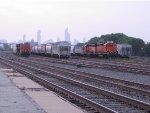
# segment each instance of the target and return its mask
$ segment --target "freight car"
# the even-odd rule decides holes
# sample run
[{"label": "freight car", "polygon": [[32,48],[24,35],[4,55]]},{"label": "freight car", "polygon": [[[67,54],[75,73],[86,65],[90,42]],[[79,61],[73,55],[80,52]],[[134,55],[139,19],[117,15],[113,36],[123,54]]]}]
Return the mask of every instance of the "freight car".
[{"label": "freight car", "polygon": [[78,43],[74,46],[73,51],[75,56],[76,55],[83,56],[85,54],[84,49],[84,43]]},{"label": "freight car", "polygon": [[128,44],[117,44],[117,49],[119,57],[128,57],[129,58],[132,54],[132,45]]},{"label": "freight car", "polygon": [[42,55],[46,55],[46,44],[41,44],[40,47],[40,54]]},{"label": "freight car", "polygon": [[13,48],[13,53],[20,56],[29,56],[31,54],[31,50],[30,43],[26,42],[25,43],[15,44],[15,46]]},{"label": "freight car", "polygon": [[65,41],[61,41],[59,42],[53,43],[52,46],[52,51],[51,55],[54,56],[58,56],[59,58],[62,57],[70,57],[71,44],[69,42]]},{"label": "freight car", "polygon": [[52,44],[50,43],[48,44],[46,44],[46,49],[45,47],[46,51],[45,55],[49,56],[53,55],[51,54],[52,52]]}]

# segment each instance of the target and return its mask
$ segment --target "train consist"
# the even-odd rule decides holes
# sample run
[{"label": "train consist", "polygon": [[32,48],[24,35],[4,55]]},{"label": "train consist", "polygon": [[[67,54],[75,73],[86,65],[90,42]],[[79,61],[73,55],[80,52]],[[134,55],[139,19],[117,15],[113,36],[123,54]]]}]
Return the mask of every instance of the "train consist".
[{"label": "train consist", "polygon": [[15,55],[24,56],[29,56],[31,52],[31,50],[30,43],[24,42],[26,43],[15,44],[13,48],[13,53],[17,54]]},{"label": "train consist", "polygon": [[111,42],[113,41],[108,41],[107,43],[99,44],[88,44],[80,43],[74,46],[71,52],[71,55],[89,56],[96,56],[111,57],[130,57],[132,54],[132,46],[128,44],[118,44]]},{"label": "train consist", "polygon": [[130,57],[132,54],[132,46],[127,44],[118,44],[114,43],[111,41],[105,42],[107,43],[97,44],[89,44],[79,43],[73,46],[69,42],[65,41],[61,41],[59,42],[51,43],[38,45],[34,46],[31,47],[29,43],[16,44],[16,45],[13,50],[15,54],[20,55],[27,56],[31,54],[39,55],[43,55],[55,57],[60,57],[58,58],[65,57],[69,58],[68,57],[77,55],[84,56],[92,56],[96,57],[100,56],[107,57],[118,57],[116,56],[125,57]]},{"label": "train consist", "polygon": [[58,58],[65,57],[70,57],[70,53],[71,45],[69,42],[65,41],[62,41],[58,42],[46,44],[43,44],[35,46],[32,47],[32,52],[31,50],[32,54],[41,55],[45,55],[55,57],[60,57]]}]

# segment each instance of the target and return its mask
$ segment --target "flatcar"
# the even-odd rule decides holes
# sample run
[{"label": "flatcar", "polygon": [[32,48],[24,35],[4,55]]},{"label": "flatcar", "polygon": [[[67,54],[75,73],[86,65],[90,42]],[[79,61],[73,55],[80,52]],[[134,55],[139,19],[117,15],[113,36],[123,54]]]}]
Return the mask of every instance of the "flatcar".
[{"label": "flatcar", "polygon": [[29,56],[31,54],[31,50],[30,43],[26,42],[25,43],[15,44],[14,48],[13,49],[13,53],[20,56]]}]

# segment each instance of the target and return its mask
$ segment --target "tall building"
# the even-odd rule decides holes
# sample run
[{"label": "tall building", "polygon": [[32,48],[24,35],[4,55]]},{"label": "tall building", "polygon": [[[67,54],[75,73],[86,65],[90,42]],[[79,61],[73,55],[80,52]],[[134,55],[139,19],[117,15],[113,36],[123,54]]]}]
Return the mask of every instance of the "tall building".
[{"label": "tall building", "polygon": [[37,40],[38,44],[41,44],[41,31],[39,29],[37,32]]},{"label": "tall building", "polygon": [[27,41],[26,40],[26,35],[24,33],[23,38],[23,42]]},{"label": "tall building", "polygon": [[83,41],[84,44],[86,41],[84,36]]},{"label": "tall building", "polygon": [[70,38],[70,33],[68,32],[68,28],[66,28],[65,31],[65,41],[67,41],[71,43]]},{"label": "tall building", "polygon": [[59,36],[58,38],[57,36],[57,42],[61,41],[60,40]]}]

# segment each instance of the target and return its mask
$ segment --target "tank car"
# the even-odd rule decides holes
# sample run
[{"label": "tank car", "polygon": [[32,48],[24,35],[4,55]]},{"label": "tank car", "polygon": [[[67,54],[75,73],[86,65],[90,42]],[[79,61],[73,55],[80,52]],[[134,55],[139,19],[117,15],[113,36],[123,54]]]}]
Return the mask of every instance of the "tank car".
[{"label": "tank car", "polygon": [[46,54],[47,56],[51,56],[52,52],[52,44],[50,43],[48,44],[46,44]]},{"label": "tank car", "polygon": [[65,41],[59,41],[61,42],[56,42],[52,44],[52,54],[50,55],[55,56],[56,56],[60,58],[61,57],[70,57],[70,53],[71,45],[69,42]]},{"label": "tank car", "polygon": [[16,44],[14,44],[12,45],[13,53],[14,54],[16,54],[17,50]]},{"label": "tank car", "polygon": [[40,54],[42,55],[46,55],[46,44],[41,44],[40,47]]},{"label": "tank car", "polygon": [[31,52],[33,54],[37,54],[37,46],[33,46]]},{"label": "tank car", "polygon": [[74,50],[74,46],[76,45],[71,45],[70,55],[73,56],[75,55]]}]

